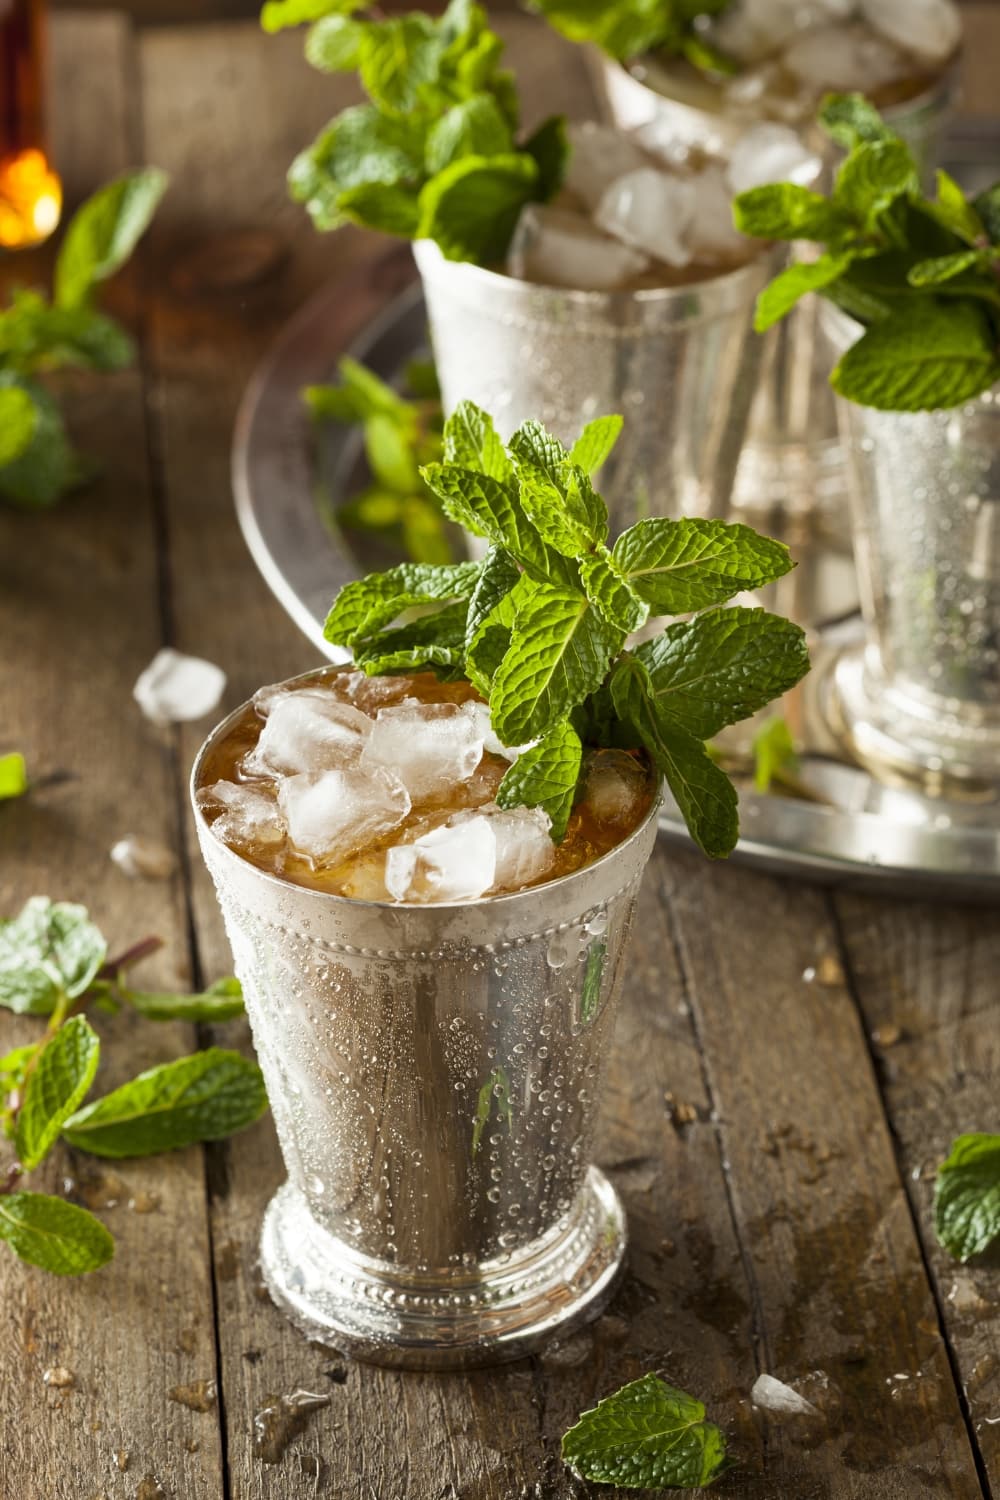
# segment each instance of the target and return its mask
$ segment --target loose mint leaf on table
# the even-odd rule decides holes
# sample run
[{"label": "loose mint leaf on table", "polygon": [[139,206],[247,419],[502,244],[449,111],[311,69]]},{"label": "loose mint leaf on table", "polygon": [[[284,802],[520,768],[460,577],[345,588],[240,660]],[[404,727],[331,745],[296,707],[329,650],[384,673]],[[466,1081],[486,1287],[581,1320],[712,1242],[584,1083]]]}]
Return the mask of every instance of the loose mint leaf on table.
[{"label": "loose mint leaf on table", "polygon": [[655,613],[683,614],[725,602],[740,592],[758,588],[786,574],[794,566],[787,547],[742,525],[697,519],[674,520],[653,518],[639,522],[616,540],[612,553],[617,569]]},{"label": "loose mint leaf on table", "polygon": [[551,838],[557,842],[564,836],[575,798],[582,758],[582,745],[579,737],[569,722],[563,722],[544,735],[537,744],[524,751],[505,774],[497,792],[497,804],[502,807],[528,806],[542,808],[552,820]]},{"label": "loose mint leaf on table", "polygon": [[61,1000],[78,998],[89,986],[105,960],[107,949],[105,940],[83,906],[67,903],[54,903],[40,896],[29,899],[17,917],[0,922],[0,1005],[19,1013],[50,1014]]},{"label": "loose mint leaf on table", "polygon": [[361,7],[358,0],[269,0],[262,8],[260,19],[263,30],[272,33],[291,27],[314,22],[328,15],[335,14],[351,15]]},{"label": "loose mint leaf on table", "polygon": [[26,393],[33,404],[35,420],[29,441],[12,460],[0,467],[0,497],[27,510],[51,506],[83,477],[83,470],[71,447],[59,408],[51,396],[35,382],[19,379],[5,381],[0,371],[0,391],[19,389]]},{"label": "loose mint leaf on table", "polygon": [[502,483],[512,476],[513,468],[489,414],[470,401],[460,401],[445,423],[443,437],[444,458],[448,464],[480,472]]},{"label": "loose mint leaf on table", "polygon": [[705,1405],[650,1373],[618,1390],[587,1412],[562,1438],[562,1458],[581,1479],[639,1489],[679,1489],[707,1487],[727,1466],[725,1437],[719,1428],[706,1420]]},{"label": "loose mint leaf on table", "polygon": [[490,156],[465,156],[428,180],[420,191],[420,218],[415,237],[433,239],[448,259],[488,264],[500,260],[505,253],[523,205],[540,197],[538,164],[525,152]]},{"label": "loose mint leaf on table", "polygon": [[0,1195],[0,1239],[5,1240],[22,1260],[58,1275],[73,1275],[94,1271],[111,1260],[114,1254],[114,1240],[102,1223],[89,1212],[60,1198],[27,1191]]},{"label": "loose mint leaf on table", "polygon": [[987,1250],[1000,1236],[1000,1135],[977,1133],[960,1136],[953,1143],[949,1156],[939,1169],[935,1186],[934,1203],[935,1231],[941,1244],[950,1254],[963,1263]]},{"label": "loose mint leaf on table", "polygon": [[134,356],[134,347],[130,338],[116,322],[89,306],[59,307],[50,305],[39,292],[14,289],[10,307],[0,315],[0,364],[8,371],[25,376],[39,370],[71,365],[100,370],[112,370],[125,367]]},{"label": "loose mint leaf on table", "polygon": [[878,409],[904,411],[954,407],[989,389],[1000,377],[1000,361],[996,338],[986,312],[972,302],[956,300],[945,304],[926,299],[912,309],[902,308],[868,328],[859,341],[846,352],[830,376],[834,389],[847,398]]},{"label": "loose mint leaf on table", "polygon": [[123,1086],[78,1111],[66,1124],[63,1133],[69,1144],[99,1156],[113,1158],[138,1157],[181,1148],[200,1141],[220,1139],[252,1123],[267,1109],[267,1100],[260,1068],[237,1053],[213,1047],[145,1072]]},{"label": "loose mint leaf on table", "polygon": [[155,168],[146,168],[118,178],[99,190],[77,212],[70,223],[56,262],[54,288],[56,305],[65,308],[77,307],[86,302],[96,284],[108,278],[124,264],[147,227],[168,184],[167,174]]},{"label": "loose mint leaf on table", "polygon": [[0,1092],[7,1093],[21,1085],[24,1081],[29,1064],[39,1052],[41,1044],[28,1044],[13,1049],[0,1058]]},{"label": "loose mint leaf on table", "polygon": [[100,1052],[100,1040],[83,1016],[75,1016],[66,1022],[44,1046],[29,1077],[23,1101],[17,1116],[15,1143],[20,1164],[27,1170],[32,1170],[43,1160],[58,1138],[65,1122],[80,1106],[88,1091],[96,1073]]},{"label": "loose mint leaf on table", "polygon": [[161,1021],[177,1020],[198,1023],[216,1023],[244,1015],[244,1005],[241,985],[237,979],[229,977],[215,982],[204,993],[188,995],[167,993],[136,991],[119,986],[121,994],[146,1019]]},{"label": "loose mint leaf on table", "polygon": [[34,436],[38,420],[38,409],[30,392],[22,386],[9,385],[0,389],[0,468],[12,463],[28,449]]},{"label": "loose mint leaf on table", "polygon": [[584,426],[569,455],[571,462],[592,477],[608,459],[622,430],[623,419],[618,413],[593,419]]}]

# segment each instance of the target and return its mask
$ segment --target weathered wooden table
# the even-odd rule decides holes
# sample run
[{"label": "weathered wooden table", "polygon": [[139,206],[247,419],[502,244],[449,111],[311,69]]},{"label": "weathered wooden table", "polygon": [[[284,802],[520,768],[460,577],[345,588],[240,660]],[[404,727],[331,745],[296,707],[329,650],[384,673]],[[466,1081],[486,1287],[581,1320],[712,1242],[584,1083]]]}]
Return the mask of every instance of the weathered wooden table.
[{"label": "weathered wooden table", "polygon": [[[282,1176],[274,1132],[267,1119],[226,1145],[108,1169],[63,1150],[45,1171],[48,1188],[73,1193],[103,1214],[119,1243],[112,1265],[76,1282],[47,1277],[1,1251],[0,1500],[263,1500],[535,1500],[587,1494],[561,1467],[558,1438],[580,1409],[650,1368],[703,1397],[728,1431],[740,1466],[719,1489],[734,1500],[970,1500],[1000,1488],[1000,1272],[957,1268],[934,1244],[929,1211],[933,1171],[955,1132],[998,1127],[1000,926],[994,912],[841,895],[660,849],[646,879],[600,1139],[600,1158],[625,1196],[633,1235],[628,1276],[598,1325],[535,1361],[471,1375],[407,1376],[353,1364],[299,1339],[269,1303],[255,1272],[255,1241],[264,1204]],[[129,374],[67,382],[74,428],[104,465],[101,480],[47,515],[0,514],[0,749],[23,748],[37,784],[29,798],[0,807],[0,911],[11,914],[32,892],[85,902],[116,945],[156,931],[167,944],[142,977],[181,986],[229,972],[230,958],[187,813],[185,778],[204,725],[159,735],[131,701],[133,679],[163,642],[213,658],[229,672],[228,703],[315,660],[255,573],[235,525],[227,470],[233,413],[247,377],[284,322],[314,288],[379,248],[359,232],[319,238],[284,194],[285,164],[350,91],[305,67],[296,36],[265,40],[251,23],[134,32],[120,15],[60,14],[54,27],[57,154],[74,200],[125,165],[146,159],[170,170],[174,183],[154,231],[111,299],[140,336],[141,365]],[[587,110],[588,93],[577,58],[516,16],[504,22],[527,98],[541,109]],[[143,1023],[101,1017],[109,1084],[195,1045],[191,1028]],[[752,1411],[748,1391],[760,1370],[823,1393],[825,1420],[808,1428]],[[137,831],[176,847],[179,870],[168,882],[129,881],[108,860],[112,841]],[[301,1430],[254,1449],[255,1416],[298,1388],[329,1398]],[[986,84],[971,100],[989,107],[991,9],[972,6],[971,68]],[[0,1051],[35,1033],[38,1023],[2,1016]],[[73,1372],[70,1387],[44,1383],[54,1366]]]}]

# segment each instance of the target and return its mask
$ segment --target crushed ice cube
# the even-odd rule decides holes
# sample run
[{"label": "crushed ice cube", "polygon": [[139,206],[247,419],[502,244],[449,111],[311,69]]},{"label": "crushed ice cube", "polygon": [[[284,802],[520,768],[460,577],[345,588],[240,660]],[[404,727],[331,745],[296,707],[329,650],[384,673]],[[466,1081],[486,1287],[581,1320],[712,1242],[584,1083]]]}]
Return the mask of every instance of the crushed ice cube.
[{"label": "crushed ice cube", "polygon": [[490,818],[474,815],[435,828],[409,844],[395,846],[387,851],[385,865],[385,884],[395,901],[436,902],[467,900],[481,897],[495,882],[497,842]]},{"label": "crushed ice cube", "polygon": [[855,0],[737,0],[714,23],[710,31],[712,41],[737,61],[755,63],[772,54],[797,33],[849,19],[855,8]]},{"label": "crushed ice cube", "polygon": [[496,859],[493,889],[500,891],[512,891],[539,880],[555,862],[555,847],[550,836],[551,818],[540,808],[525,808],[489,809],[488,817],[496,842]]},{"label": "crushed ice cube", "polygon": [[790,1386],[765,1373],[758,1376],[751,1390],[751,1401],[758,1408],[777,1413],[818,1416],[818,1409]]},{"label": "crushed ice cube", "polygon": [[136,680],[133,694],[143,713],[153,722],[159,725],[199,719],[217,707],[226,685],[226,674],[215,664],[203,659],[181,653],[171,648],[162,648]]},{"label": "crushed ice cube", "polygon": [[583,777],[582,800],[599,823],[625,829],[637,819],[648,792],[648,783],[645,767],[625,750],[606,749],[593,752],[588,759]]},{"label": "crushed ice cube", "polygon": [[360,755],[363,744],[374,722],[358,709],[331,696],[327,691],[306,689],[274,698],[256,746],[244,759],[244,769],[251,775],[270,775],[322,770],[346,758],[356,762]]},{"label": "crushed ice cube", "polygon": [[212,824],[213,833],[225,843],[236,848],[256,847],[273,849],[284,842],[285,834],[284,820],[272,796],[260,789],[239,783],[221,781],[200,790],[197,795],[198,805],[207,810],[221,804],[225,810]]},{"label": "crushed ice cube", "polygon": [[690,181],[645,166],[620,178],[605,191],[594,214],[595,223],[622,242],[677,268],[687,265],[692,258],[684,235],[694,214],[695,193]]},{"label": "crushed ice cube", "polygon": [[788,181],[806,186],[814,182],[822,170],[822,162],[817,155],[806,148],[798,134],[788,126],[766,121],[744,132],[731,151],[727,173],[730,186],[734,194],[771,183]]},{"label": "crushed ice cube", "polygon": [[131,878],[166,879],[173,873],[176,863],[173,851],[161,843],[131,834],[117,841],[110,850],[110,859],[122,873]]},{"label": "crushed ice cube", "polygon": [[690,179],[696,195],[693,216],[687,231],[687,241],[693,253],[694,259],[703,264],[730,262],[747,257],[753,243],[736,229],[733,222],[732,200],[733,196],[722,166],[710,165]]},{"label": "crushed ice cube", "polygon": [[819,94],[829,89],[869,93],[907,74],[907,64],[892,44],[863,25],[823,28],[803,34],[785,50],[783,61],[787,70]]},{"label": "crushed ice cube", "polygon": [[570,149],[564,186],[593,211],[608,187],[619,178],[648,165],[643,150],[634,137],[616,128],[592,121],[570,123],[567,131]]},{"label": "crushed ice cube", "polygon": [[485,751],[505,758],[513,763],[525,747],[509,747],[504,745],[496,734],[492,726],[489,706],[478,700],[470,700],[461,705],[461,712],[469,718],[473,726],[476,737],[482,739]]},{"label": "crushed ice cube", "polygon": [[873,29],[903,50],[930,64],[945,62],[957,48],[961,39],[962,25],[958,10],[951,0],[860,0],[859,12]]},{"label": "crushed ice cube", "polygon": [[292,775],[278,783],[277,799],[287,823],[289,837],[295,848],[315,865],[336,864],[394,830],[408,814],[412,805],[408,791],[399,778],[380,766],[353,766]]},{"label": "crushed ice cube", "polygon": [[[690,142],[678,136],[677,129],[670,113],[658,113],[630,132],[631,138],[642,147],[643,151],[674,172],[688,170],[691,154]],[[648,160],[637,165],[650,166]]]},{"label": "crushed ice cube", "polygon": [[362,752],[361,765],[366,768],[388,768],[404,784],[414,805],[444,796],[471,777],[482,757],[484,738],[470,717],[456,704],[423,704],[412,702],[380,709]]},{"label": "crushed ice cube", "polygon": [[507,267],[511,276],[544,285],[599,291],[617,289],[649,268],[648,257],[604,234],[583,216],[561,209],[529,203],[521,212],[509,249]]}]

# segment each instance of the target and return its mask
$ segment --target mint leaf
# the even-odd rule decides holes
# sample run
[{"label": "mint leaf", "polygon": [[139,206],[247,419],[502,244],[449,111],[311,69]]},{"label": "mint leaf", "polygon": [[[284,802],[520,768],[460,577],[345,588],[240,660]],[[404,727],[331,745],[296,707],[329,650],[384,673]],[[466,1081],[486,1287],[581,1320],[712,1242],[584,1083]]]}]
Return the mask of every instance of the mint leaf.
[{"label": "mint leaf", "polygon": [[83,1016],[75,1016],[68,1020],[45,1045],[29,1078],[22,1104],[17,1117],[15,1144],[20,1163],[27,1171],[36,1168],[55,1144],[65,1122],[83,1102],[96,1073],[100,1051],[100,1043],[97,1035]]},{"label": "mint leaf", "polygon": [[848,350],[832,373],[831,384],[841,396],[878,409],[913,411],[954,407],[990,388],[1000,377],[1000,357],[997,352],[997,341],[985,312],[971,302],[959,299],[944,306],[928,298],[912,311],[902,308],[868,328],[860,340]]},{"label": "mint leaf", "polygon": [[566,482],[560,484],[546,472],[521,462],[517,474],[519,506],[543,540],[566,558],[575,558],[608,535],[606,513],[602,520],[589,516],[579,486],[575,490],[575,504],[571,502]]},{"label": "mint leaf", "polygon": [[1000,182],[989,189],[979,194],[973,201],[972,207],[981,220],[991,243],[995,245],[1000,244]]},{"label": "mint leaf", "polygon": [[503,259],[522,207],[538,195],[539,169],[532,156],[512,153],[494,156],[464,156],[428,180],[420,191],[420,221],[416,237],[434,239],[446,258],[487,264]]},{"label": "mint leaf", "polygon": [[[556,29],[572,41],[593,43],[615,59],[628,60],[656,48],[661,48],[668,54],[679,51],[685,27],[675,13],[675,6],[667,0],[620,0],[613,5],[586,0],[538,0],[538,8]],[[708,3],[698,7],[702,12],[710,12],[718,6]]]},{"label": "mint leaf", "polygon": [[305,55],[308,62],[322,72],[351,71],[359,66],[361,55],[361,44],[365,31],[365,23],[358,21],[347,15],[325,15],[313,24],[308,34],[305,46]]},{"label": "mint leaf", "polygon": [[610,682],[616,711],[635,730],[669,786],[694,841],[711,858],[726,857],[736,845],[739,829],[736,792],[731,782],[709,756],[702,742],[686,731],[671,715],[661,712],[643,663],[635,656],[625,656],[618,665]]},{"label": "mint leaf", "polygon": [[359,69],[364,87],[376,105],[393,114],[404,115],[416,108],[422,85],[435,83],[443,43],[431,17],[416,13],[383,21],[366,23],[361,44]]},{"label": "mint leaf", "polygon": [[[839,169],[834,186],[835,206],[846,211],[868,230],[877,230],[879,218],[900,198],[919,192],[919,180],[915,164],[909,149],[903,141],[896,139],[861,143],[852,150]],[[829,237],[825,230],[817,237],[825,239]]]},{"label": "mint leaf", "polygon": [[580,578],[588,598],[607,623],[628,633],[640,628],[649,617],[649,607],[629,585],[615,565],[610,553],[603,546],[579,559]]},{"label": "mint leaf", "polygon": [[592,477],[606,462],[616,443],[623,425],[623,418],[618,413],[593,419],[585,425],[570,452],[570,461]]},{"label": "mint leaf", "polygon": [[471,597],[481,569],[481,564],[472,562],[448,566],[432,566],[424,564],[402,564],[381,574],[374,574],[350,583],[339,593],[332,606],[324,627],[325,638],[333,643],[353,648],[356,644],[394,619],[405,610],[418,605]]},{"label": "mint leaf", "polygon": [[834,239],[855,227],[853,220],[827,198],[800,185],[789,182],[763,185],[738,194],[733,201],[733,219],[736,228],[745,235],[766,240],[814,239],[823,241]]},{"label": "mint leaf", "polygon": [[549,814],[552,824],[551,834],[554,841],[559,842],[564,836],[574,801],[582,757],[582,746],[578,735],[568,722],[562,722],[554,727],[533,746],[522,753],[505,774],[498,789],[496,799],[499,806],[505,808],[520,806],[539,807]]},{"label": "mint leaf", "polygon": [[565,119],[561,116],[553,116],[542,123],[523,143],[521,149],[535,160],[538,170],[538,186],[540,199],[550,201],[563,185],[568,163],[570,149],[567,134]]},{"label": "mint leaf", "polygon": [[702,1488],[712,1483],[726,1466],[726,1439],[718,1427],[706,1421],[705,1405],[650,1373],[626,1385],[584,1414],[562,1439],[562,1460],[583,1480],[643,1489]]},{"label": "mint leaf", "polygon": [[95,284],[110,277],[124,264],[147,227],[168,184],[167,174],[155,168],[146,168],[120,177],[104,186],[81,206],[71,221],[57,259],[54,279],[55,301],[58,307],[73,308],[86,302]]},{"label": "mint leaf", "polygon": [[938,1170],[934,1198],[935,1232],[941,1244],[950,1254],[963,1263],[987,1250],[1000,1236],[1000,1135],[979,1133],[962,1135],[953,1142],[949,1156]]},{"label": "mint leaf", "polygon": [[5,1240],[22,1260],[58,1275],[74,1275],[97,1270],[114,1256],[114,1240],[105,1227],[91,1213],[60,1198],[26,1191],[22,1191],[0,1196],[0,1239]]},{"label": "mint leaf", "polygon": [[24,377],[40,370],[72,365],[101,370],[119,369],[129,365],[134,354],[133,342],[115,321],[86,305],[71,307],[50,306],[36,291],[14,291],[12,305],[0,317],[0,364]]},{"label": "mint leaf", "polygon": [[573,580],[573,568],[549,548],[519,504],[517,491],[511,481],[497,481],[487,474],[449,464],[431,464],[420,469],[422,476],[430,489],[438,498],[446,515],[475,535],[488,538],[493,544],[504,548],[539,582],[550,580],[571,586]]},{"label": "mint leaf", "polygon": [[819,124],[834,141],[848,151],[865,142],[878,142],[894,140],[893,132],[884,124],[876,108],[860,93],[827,95],[818,114]]},{"label": "mint leaf", "polygon": [[489,702],[494,726],[504,744],[521,744],[544,735],[600,685],[613,656],[620,650],[626,633],[608,624],[582,594],[535,583],[526,589],[516,615],[510,651],[495,674]]},{"label": "mint leaf", "polygon": [[767,793],[775,779],[787,773],[795,774],[798,770],[798,758],[793,737],[785,720],[779,715],[767,720],[755,734],[752,743],[754,763],[754,784],[756,792]]},{"label": "mint leaf", "polygon": [[0,1058],[0,1092],[7,1094],[15,1088],[19,1088],[24,1081],[29,1065],[44,1044],[29,1044],[11,1050]]},{"label": "mint leaf", "polygon": [[708,740],[726,726],[746,718],[792,687],[808,671],[809,661],[804,632],[792,622],[759,609],[732,607],[708,611],[690,620],[669,625],[660,636],[638,647],[634,656],[643,665],[658,717],[666,716],[698,740]]},{"label": "mint leaf", "polygon": [[244,1006],[241,985],[237,979],[230,977],[215,982],[207,991],[197,994],[179,994],[136,991],[120,987],[123,997],[146,1019],[157,1021],[181,1021],[210,1024],[229,1020],[244,1015]]},{"label": "mint leaf", "polygon": [[0,755],[0,800],[11,799],[24,795],[28,788],[28,783],[24,756],[19,752],[12,752],[5,755]]},{"label": "mint leaf", "polygon": [[420,477],[408,435],[401,425],[390,416],[379,414],[369,418],[365,425],[364,434],[365,452],[375,479],[389,489],[410,494],[420,486]]},{"label": "mint leaf", "polygon": [[338,197],[338,212],[345,220],[371,229],[405,238],[414,238],[419,220],[419,203],[416,193],[404,187],[377,183],[367,183],[343,190]]},{"label": "mint leaf", "polygon": [[986,228],[974,205],[969,202],[959,184],[943,169],[938,169],[936,175],[937,195],[936,202],[930,205],[936,219],[945,228],[971,246],[977,246],[986,236]]},{"label": "mint leaf", "polygon": [[539,468],[548,473],[551,478],[556,479],[569,455],[563,445],[538,421],[529,418],[513,434],[508,445],[509,452],[519,465]]},{"label": "mint leaf", "polygon": [[461,664],[463,660],[468,606],[466,599],[459,599],[433,614],[424,616],[410,623],[394,627],[366,637],[355,649],[355,660],[370,673],[387,670],[374,665],[380,658],[402,652],[411,653],[417,648],[417,658],[426,649],[447,651],[447,657],[427,656],[427,663],[437,662],[442,665]]},{"label": "mint leaf", "polygon": [[17,379],[5,379],[0,371],[0,390],[23,389],[29,396],[34,406],[35,422],[30,440],[14,459],[0,468],[0,497],[16,505],[29,509],[46,507],[54,503],[80,479],[81,471],[68,439],[60,410],[52,398],[40,385]]},{"label": "mint leaf", "polygon": [[0,1005],[19,1013],[50,1014],[62,997],[74,999],[88,988],[106,958],[106,942],[83,906],[67,903],[54,903],[44,896],[30,897],[17,917],[0,922]]},{"label": "mint leaf", "polygon": [[30,445],[37,425],[37,407],[29,390],[21,386],[10,385],[0,388],[0,468],[11,463],[23,454]]},{"label": "mint leaf", "polygon": [[466,670],[468,677],[484,696],[489,698],[495,674],[510,648],[514,622],[522,596],[532,588],[532,580],[517,571],[508,553],[498,548],[491,548],[486,557],[480,582],[470,603],[466,631]]},{"label": "mint leaf", "polygon": [[786,574],[793,566],[787,547],[740,524],[729,524],[714,520],[649,518],[636,524],[618,538],[611,553],[619,571],[656,614],[683,614],[722,603],[740,592],[758,588]]},{"label": "mint leaf", "polygon": [[753,326],[756,332],[763,333],[784,317],[804,295],[829,287],[845,274],[853,258],[848,254],[831,254],[827,253],[810,262],[797,262],[787,267],[758,295]]},{"label": "mint leaf", "polygon": [[359,0],[267,0],[262,9],[260,18],[262,29],[270,33],[316,21],[328,15],[338,13],[349,15],[361,8]]},{"label": "mint leaf", "polygon": [[465,643],[468,647],[473,644],[483,624],[502,601],[510,595],[521,578],[521,574],[513,557],[502,546],[492,545],[483,560],[481,571],[469,602],[466,623]]},{"label": "mint leaf", "polygon": [[510,128],[493,95],[482,91],[453,106],[434,124],[427,136],[425,164],[428,174],[433,176],[457,160],[470,155],[485,157],[510,153],[514,147]]},{"label": "mint leaf", "polygon": [[988,264],[988,260],[984,260],[984,252],[970,249],[919,262],[910,268],[907,274],[907,279],[910,285],[915,287],[936,286],[949,281],[966,271],[981,264]]},{"label": "mint leaf", "polygon": [[444,457],[447,463],[482,473],[501,482],[512,476],[513,468],[489,414],[470,401],[462,400],[445,422],[443,436]]},{"label": "mint leaf", "polygon": [[145,1156],[178,1149],[200,1141],[221,1139],[249,1125],[267,1110],[267,1100],[260,1068],[237,1053],[213,1047],[141,1073],[135,1079],[82,1109],[70,1118],[62,1132],[71,1145],[99,1156],[113,1158]]},{"label": "mint leaf", "polygon": [[415,187],[423,173],[423,137],[413,124],[381,112],[372,105],[357,105],[344,110],[320,134],[314,143],[295,158],[289,170],[288,183],[292,199],[304,203],[317,228],[331,230],[345,221],[346,216],[340,208],[341,195],[347,190],[379,183],[390,185],[407,183]]}]

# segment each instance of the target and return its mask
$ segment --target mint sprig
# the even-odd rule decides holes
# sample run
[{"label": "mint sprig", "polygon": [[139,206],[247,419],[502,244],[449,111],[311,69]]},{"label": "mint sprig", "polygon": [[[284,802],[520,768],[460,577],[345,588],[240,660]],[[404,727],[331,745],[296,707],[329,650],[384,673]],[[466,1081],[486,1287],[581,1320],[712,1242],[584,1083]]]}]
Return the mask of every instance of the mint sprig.
[{"label": "mint sprig", "polygon": [[760,294],[754,324],[761,333],[782,318],[810,291],[819,291],[860,322],[863,332],[831,374],[832,387],[849,400],[881,409],[914,411],[955,407],[991,388],[1000,377],[1000,192],[995,188],[970,201],[947,173],[938,172],[935,198],[923,195],[913,154],[860,95],[840,95],[827,98],[818,118],[828,134],[848,151],[827,197],[791,183],[764,185],[736,197],[734,220],[741,231],[764,239],[813,240],[824,247],[817,261],[790,265]]},{"label": "mint sprig", "polygon": [[962,1135],[953,1142],[949,1156],[939,1168],[935,1185],[934,1210],[935,1231],[940,1242],[949,1253],[961,1262],[965,1262],[989,1249],[1000,1237],[1000,1134],[977,1133]]},{"label": "mint sprig", "polygon": [[357,71],[370,103],[344,109],[294,161],[289,171],[290,195],[305,206],[317,228],[326,232],[350,221],[402,237],[434,239],[447,258],[487,263],[502,259],[522,208],[528,201],[550,199],[561,185],[568,150],[562,121],[554,116],[523,141],[518,141],[518,102],[512,76],[500,67],[503,43],[488,27],[486,12],[471,0],[452,0],[439,19],[418,13],[384,19],[367,12],[359,0],[269,0],[260,17],[267,31],[311,22],[305,48],[307,60],[322,71]]},{"label": "mint sprig", "polygon": [[592,0],[534,0],[534,7],[562,34],[574,42],[590,42],[617,60],[628,61],[648,52],[655,52],[665,57],[681,57],[701,72],[723,76],[736,72],[735,64],[708,41],[696,23],[701,16],[721,14],[732,0],[617,0],[613,3],[596,3]]},{"label": "mint sprig", "polygon": [[107,942],[83,906],[34,897],[15,918],[0,923],[0,1005],[16,1012],[49,1016],[45,1034],[39,1041],[15,1048],[0,1059],[0,1126],[16,1153],[0,1180],[0,1235],[22,1259],[60,1275],[95,1270],[113,1256],[114,1240],[95,1216],[70,1203],[25,1189],[22,1179],[42,1163],[59,1140],[106,1158],[143,1156],[223,1137],[253,1122],[268,1106],[259,1068],[238,1053],[214,1047],[148,1070],[94,1103],[85,1103],[98,1069],[102,1043],[83,1010],[115,1010],[128,1003],[149,1019],[217,1022],[242,1013],[242,995],[236,979],[220,980],[201,996],[134,991],[125,984],[126,971],[161,945],[150,938],[109,960]]},{"label": "mint sprig", "polygon": [[[561,839],[578,792],[584,749],[610,745],[646,750],[668,782],[696,842],[713,858],[730,853],[738,834],[736,793],[703,744],[723,726],[749,716],[796,683],[809,667],[804,637],[799,628],[760,609],[719,608],[737,594],[782,576],[793,566],[786,548],[742,526],[717,521],[649,519],[630,529],[608,550],[608,512],[587,471],[607,458],[621,423],[612,417],[589,424],[570,453],[537,422],[525,422],[504,446],[488,413],[464,401],[444,425],[444,461],[424,467],[423,476],[448,516],[490,543],[483,561],[440,568],[408,564],[350,583],[335,599],[324,628],[328,641],[348,647],[368,674],[428,667],[449,678],[467,677],[489,702],[494,729],[506,746],[532,745],[506,772],[497,796],[502,806],[541,806],[552,818],[554,838]],[[627,636],[651,614],[694,613],[633,650],[626,647]],[[421,605],[416,624],[400,618]]]},{"label": "mint sprig", "polygon": [[726,1458],[726,1441],[721,1429],[706,1420],[706,1409],[700,1401],[651,1374],[629,1383],[584,1413],[562,1439],[562,1459],[578,1477],[592,1482],[618,1485],[633,1489],[683,1489],[708,1487],[730,1465]]},{"label": "mint sprig", "polygon": [[0,312],[0,499],[25,508],[48,507],[87,476],[87,469],[72,449],[59,408],[38,377],[66,365],[109,372],[129,365],[135,353],[131,339],[116,322],[94,306],[97,288],[125,263],[149,222],[168,182],[165,173],[151,168],[124,175],[102,188],[81,206],[69,224],[56,261],[52,301],[36,290],[14,288],[9,305]]}]

